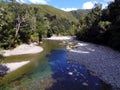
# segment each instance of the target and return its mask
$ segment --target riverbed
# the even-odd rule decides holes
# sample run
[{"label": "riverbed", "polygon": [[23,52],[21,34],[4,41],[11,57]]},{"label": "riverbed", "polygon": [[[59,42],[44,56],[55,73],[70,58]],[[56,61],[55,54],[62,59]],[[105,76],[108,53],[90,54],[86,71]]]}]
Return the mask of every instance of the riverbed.
[{"label": "riverbed", "polygon": [[[30,59],[31,61],[32,62],[19,69],[5,76],[6,77],[2,80],[8,82],[10,82],[5,85],[5,83],[1,84],[4,86],[1,86],[1,90],[25,90],[23,89],[28,90],[81,90],[112,90],[110,86],[106,84],[97,77],[96,76],[92,76],[87,69],[83,66],[82,65],[68,62],[67,57],[67,52],[64,46],[62,45],[61,47],[61,42],[57,41],[48,41],[44,43],[43,44],[45,50],[42,53],[38,54],[30,55],[12,56],[7,58],[6,60],[14,59],[14,61],[19,57],[20,60],[26,60]],[[11,79],[12,77],[12,81]]]},{"label": "riverbed", "polygon": [[94,44],[85,42],[79,41],[76,46],[75,45],[72,49],[71,47],[67,53],[67,57],[68,61],[72,63],[77,63],[78,65],[78,63],[85,66],[88,70],[90,70],[93,75],[98,76],[102,80],[107,83],[111,85],[114,89],[115,90],[120,90],[120,77],[119,79],[120,75],[120,52],[114,50],[108,47]]}]

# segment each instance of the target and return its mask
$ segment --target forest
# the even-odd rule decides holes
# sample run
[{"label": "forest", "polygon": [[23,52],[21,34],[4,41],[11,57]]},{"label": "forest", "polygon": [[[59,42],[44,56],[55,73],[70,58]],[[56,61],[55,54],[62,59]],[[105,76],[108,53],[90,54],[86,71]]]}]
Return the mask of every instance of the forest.
[{"label": "forest", "polygon": [[80,40],[109,46],[113,48],[113,49],[120,50],[120,0],[114,0],[116,1],[110,3],[105,9],[102,9],[102,5],[98,3],[99,4],[95,4],[93,9],[91,10],[83,10],[75,12],[65,12],[63,11],[47,5],[23,4],[19,3],[14,0],[10,1],[6,1],[2,0],[0,3],[0,48],[6,49],[11,48],[23,43],[37,42],[41,41],[43,37],[50,37],[53,35],[76,35],[77,39]]},{"label": "forest", "polygon": [[77,19],[70,14],[61,10],[59,10],[50,6],[44,5],[35,5],[33,4],[29,5],[25,4],[21,4],[15,1],[11,1],[13,2],[1,2],[0,5],[0,48],[5,48],[5,49],[13,47],[22,43],[38,42],[40,42],[43,36],[44,37],[49,37],[53,34],[60,35],[58,34],[65,35],[73,35],[73,26],[71,26],[75,23],[77,23]]},{"label": "forest", "polygon": [[85,15],[87,16],[82,16],[79,21],[79,23],[76,35],[79,40],[81,40],[94,43],[99,44],[106,45],[111,47],[117,50],[120,50],[120,0],[115,0],[115,1],[110,3],[107,8],[102,10],[102,5],[100,4],[95,4],[94,8],[87,14]]},{"label": "forest", "polygon": [[[113,90],[120,90],[120,52],[119,54],[120,48],[120,0],[115,0],[109,3],[107,7],[103,9],[103,8],[101,3],[96,3],[92,9],[81,9],[68,12],[64,11],[48,5],[36,4],[28,4],[17,2],[22,0],[0,0],[0,90],[61,90]],[[58,1],[50,0],[58,3]]]}]

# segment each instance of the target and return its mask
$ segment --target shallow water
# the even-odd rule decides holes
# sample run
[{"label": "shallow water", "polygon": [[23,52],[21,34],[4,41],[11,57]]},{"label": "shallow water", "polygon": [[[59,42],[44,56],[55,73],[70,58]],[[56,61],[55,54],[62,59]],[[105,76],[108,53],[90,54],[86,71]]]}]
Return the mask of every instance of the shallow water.
[{"label": "shallow water", "polygon": [[75,64],[67,62],[66,57],[66,51],[64,50],[58,49],[60,50],[56,50],[51,53],[49,57],[49,64],[52,69],[53,75],[52,73],[52,78],[53,78],[57,81],[53,84],[54,85],[46,90],[107,90],[107,88],[105,88],[105,84],[103,84],[103,82],[98,78],[94,76],[91,76],[88,72],[85,67],[78,64]]},{"label": "shallow water", "polygon": [[[86,68],[85,67],[81,65],[68,62],[66,58],[66,50],[64,49],[58,49],[60,48],[53,50],[50,54],[44,53],[43,57],[45,57],[34,61],[34,65],[35,67],[31,69],[31,72],[28,72],[21,77],[14,81],[15,82],[10,83],[9,87],[5,88],[8,90],[112,90],[109,86],[104,83],[97,77],[90,75]],[[50,44],[49,42],[49,46],[54,46]],[[51,48],[50,51],[52,50]]]},{"label": "shallow water", "polygon": [[[78,64],[75,64],[67,62],[66,57],[66,51],[63,49],[59,49],[52,51],[49,55],[45,56],[48,58],[48,62],[41,66],[37,68],[36,69],[33,73],[29,74],[25,82],[27,82],[21,85],[23,86],[18,86],[15,90],[23,89],[30,90],[110,90],[110,88],[108,86],[106,89],[106,84],[105,84],[98,78],[94,76],[91,76],[88,72],[85,67]],[[28,78],[29,76],[29,80]]]}]

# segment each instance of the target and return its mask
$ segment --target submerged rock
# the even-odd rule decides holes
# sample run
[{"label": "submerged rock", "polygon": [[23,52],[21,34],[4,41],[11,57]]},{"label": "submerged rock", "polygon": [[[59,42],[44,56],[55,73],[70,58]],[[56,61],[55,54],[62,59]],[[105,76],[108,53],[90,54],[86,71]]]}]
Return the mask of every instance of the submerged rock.
[{"label": "submerged rock", "polygon": [[82,85],[87,86],[88,86],[88,83],[84,82],[83,81]]},{"label": "submerged rock", "polygon": [[69,75],[73,75],[73,72],[68,72]]}]

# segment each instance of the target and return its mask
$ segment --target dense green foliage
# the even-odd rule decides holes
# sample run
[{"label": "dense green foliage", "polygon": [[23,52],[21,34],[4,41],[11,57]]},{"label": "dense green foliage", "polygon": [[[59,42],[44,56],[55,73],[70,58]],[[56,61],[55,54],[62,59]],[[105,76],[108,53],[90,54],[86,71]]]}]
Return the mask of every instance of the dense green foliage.
[{"label": "dense green foliage", "polygon": [[[0,2],[0,48],[8,48],[15,47],[17,44],[35,42],[33,41],[40,42],[42,39],[42,37],[50,37],[53,35],[76,35],[79,40],[81,40],[95,43],[100,44],[108,45],[115,49],[120,50],[120,2],[119,0],[115,0],[115,1],[110,3],[108,7],[106,9],[102,10],[102,5],[100,4],[95,4],[94,8],[91,10],[81,10],[73,11],[68,13],[50,6],[46,5],[36,5],[32,4],[30,5],[17,3],[16,0],[10,0],[13,2]],[[4,1],[6,0],[1,0]]]},{"label": "dense green foliage", "polygon": [[115,1],[110,3],[107,9],[102,10],[100,4],[96,4],[95,6],[90,13],[85,16],[81,17],[81,19],[78,26],[78,30],[76,34],[78,39],[81,40],[95,43],[100,44],[108,45],[115,49],[120,50],[120,2],[119,0],[115,0]]},{"label": "dense green foliage", "polygon": [[18,44],[25,43],[29,43],[34,41],[38,42],[42,40],[42,37],[49,37],[53,35],[54,34],[58,35],[60,34],[65,35],[70,34],[68,35],[73,35],[73,33],[71,33],[73,28],[73,24],[77,23],[77,19],[75,17],[68,13],[61,10],[59,10],[50,6],[44,5],[38,5],[30,4],[32,5],[22,4],[18,3],[14,0],[11,2],[0,2],[0,48],[9,48],[14,47]]}]

